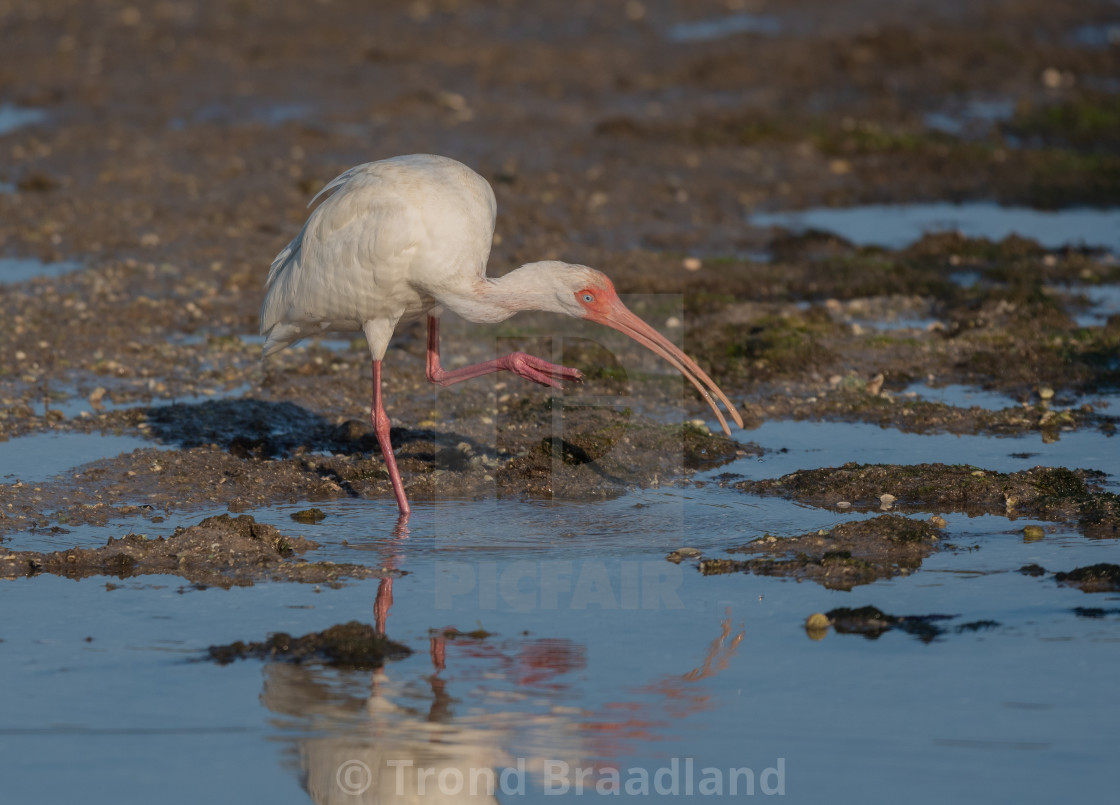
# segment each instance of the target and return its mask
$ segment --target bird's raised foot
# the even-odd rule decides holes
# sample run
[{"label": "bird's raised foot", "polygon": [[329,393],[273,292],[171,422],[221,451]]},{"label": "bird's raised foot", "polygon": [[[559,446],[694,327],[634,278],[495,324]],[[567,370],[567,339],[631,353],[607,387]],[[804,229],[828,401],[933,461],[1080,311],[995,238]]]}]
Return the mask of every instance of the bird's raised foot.
[{"label": "bird's raised foot", "polygon": [[583,381],[583,374],[577,369],[551,363],[530,354],[519,352],[515,352],[498,359],[501,367],[519,376],[537,383],[559,389],[563,389],[565,381],[577,383]]}]

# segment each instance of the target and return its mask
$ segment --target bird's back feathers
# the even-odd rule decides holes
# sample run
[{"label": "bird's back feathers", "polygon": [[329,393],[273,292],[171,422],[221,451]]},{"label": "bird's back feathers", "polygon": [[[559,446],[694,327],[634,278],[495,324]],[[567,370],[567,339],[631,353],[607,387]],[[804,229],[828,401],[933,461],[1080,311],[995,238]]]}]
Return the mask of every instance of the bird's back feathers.
[{"label": "bird's back feathers", "polygon": [[[481,280],[493,236],[496,205],[491,187],[480,175],[452,159],[428,155],[413,155],[359,165],[338,176],[321,189],[311,203],[324,197],[297,235],[273,261],[266,282],[266,294],[260,313],[261,332],[267,336],[263,354],[269,355],[309,335],[323,332],[364,330],[391,334],[398,320],[417,316],[436,307],[441,293],[456,293]],[[376,358],[383,356],[389,337],[379,335],[369,347]]]}]

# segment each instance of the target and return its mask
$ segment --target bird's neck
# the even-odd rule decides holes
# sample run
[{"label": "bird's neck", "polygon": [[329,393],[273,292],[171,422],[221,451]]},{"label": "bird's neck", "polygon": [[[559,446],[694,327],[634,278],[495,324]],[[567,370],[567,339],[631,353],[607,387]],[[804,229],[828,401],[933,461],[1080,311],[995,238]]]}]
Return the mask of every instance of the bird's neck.
[{"label": "bird's neck", "polygon": [[479,323],[495,323],[503,321],[522,311],[550,311],[556,309],[555,294],[550,291],[547,282],[542,288],[542,275],[546,273],[543,266],[534,263],[522,266],[498,278],[481,277],[468,294],[440,297],[441,304],[465,319]]}]

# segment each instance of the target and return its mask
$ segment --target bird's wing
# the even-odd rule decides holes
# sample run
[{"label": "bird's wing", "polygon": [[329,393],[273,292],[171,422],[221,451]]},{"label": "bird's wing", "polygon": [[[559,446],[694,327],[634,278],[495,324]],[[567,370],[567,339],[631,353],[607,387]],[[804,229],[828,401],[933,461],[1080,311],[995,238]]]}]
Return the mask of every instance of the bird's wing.
[{"label": "bird's wing", "polygon": [[407,269],[423,229],[413,205],[367,164],[347,171],[326,185],[316,198],[329,194],[308,219],[302,230],[274,260],[266,282],[267,291],[261,310],[261,332],[268,335],[264,354],[276,351],[332,323],[349,322],[357,326],[372,319],[392,317],[394,321],[414,300],[415,293],[408,285]]},{"label": "bird's wing", "polygon": [[[288,266],[297,262],[305,234],[313,219],[314,213],[305,223],[300,232],[276,257],[272,263],[265,283],[266,289],[270,287],[278,274]],[[368,169],[369,165],[359,165],[348,170],[336,177],[325,185],[311,200],[308,204],[308,208],[312,207],[321,197],[328,197],[336,190],[343,186],[359,172]]]}]

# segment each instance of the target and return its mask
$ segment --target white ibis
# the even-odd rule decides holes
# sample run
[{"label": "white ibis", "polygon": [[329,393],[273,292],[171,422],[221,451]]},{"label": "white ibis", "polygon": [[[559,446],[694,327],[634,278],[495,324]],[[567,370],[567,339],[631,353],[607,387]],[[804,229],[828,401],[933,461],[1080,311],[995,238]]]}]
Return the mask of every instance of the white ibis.
[{"label": "white ibis", "polygon": [[310,202],[327,197],[310,215],[302,230],[272,262],[260,315],[261,334],[267,336],[263,351],[266,357],[308,336],[331,332],[364,332],[372,357],[373,388],[371,418],[402,517],[411,512],[390,441],[390,424],[381,397],[381,365],[397,322],[428,316],[427,375],[429,381],[445,386],[504,369],[539,384],[562,389],[564,381],[581,381],[581,372],[520,352],[448,372],[440,365],[438,317],[448,310],[476,323],[498,323],[521,311],[540,310],[588,319],[623,332],[668,361],[685,376],[709,403],[725,432],[731,433],[716,400],[724,405],[739,428],[743,421],[733,405],[698,364],[622,305],[609,278],[592,268],[555,261],[528,263],[497,279],[485,276],[496,218],[496,198],[486,179],[450,157],[411,154],[356,166],[331,181]]}]

